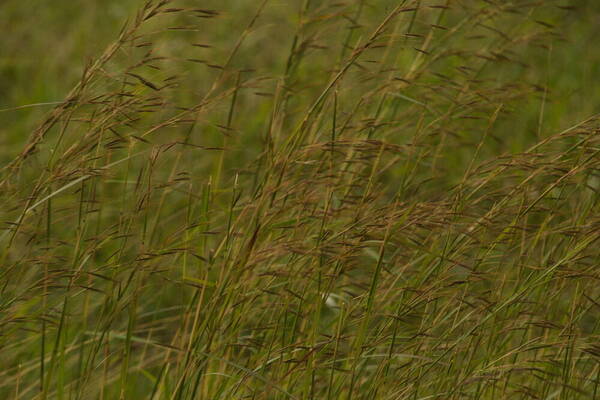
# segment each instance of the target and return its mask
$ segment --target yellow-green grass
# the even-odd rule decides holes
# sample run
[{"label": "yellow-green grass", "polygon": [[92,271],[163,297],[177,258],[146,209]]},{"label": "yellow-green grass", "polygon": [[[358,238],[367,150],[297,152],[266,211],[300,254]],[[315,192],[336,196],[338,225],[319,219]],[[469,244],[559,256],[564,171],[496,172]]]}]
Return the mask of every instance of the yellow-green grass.
[{"label": "yellow-green grass", "polygon": [[[87,12],[62,1],[32,9],[9,0],[2,20],[12,55],[3,57],[0,84],[9,94],[2,106],[2,142],[0,272],[0,398],[28,399],[593,399],[599,397],[598,322],[600,303],[598,191],[600,187],[598,96],[593,86],[598,65],[593,43],[599,7],[592,2],[459,0],[353,1],[158,1],[95,2]],[[15,32],[26,33],[31,40],[20,40]]]}]

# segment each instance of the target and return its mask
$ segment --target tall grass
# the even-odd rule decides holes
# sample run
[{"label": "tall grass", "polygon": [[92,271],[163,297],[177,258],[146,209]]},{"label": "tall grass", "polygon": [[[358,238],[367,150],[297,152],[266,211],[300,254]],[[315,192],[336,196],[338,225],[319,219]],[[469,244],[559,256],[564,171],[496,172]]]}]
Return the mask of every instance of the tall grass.
[{"label": "tall grass", "polygon": [[552,132],[546,129],[550,105],[560,101],[546,83],[555,47],[568,38],[572,9],[559,1],[451,0],[248,2],[230,10],[183,1],[151,0],[122,28],[117,40],[84,68],[80,81],[37,127],[0,176],[1,216],[0,397],[21,399],[592,399],[600,397],[598,260],[600,164],[599,119],[595,115]]}]

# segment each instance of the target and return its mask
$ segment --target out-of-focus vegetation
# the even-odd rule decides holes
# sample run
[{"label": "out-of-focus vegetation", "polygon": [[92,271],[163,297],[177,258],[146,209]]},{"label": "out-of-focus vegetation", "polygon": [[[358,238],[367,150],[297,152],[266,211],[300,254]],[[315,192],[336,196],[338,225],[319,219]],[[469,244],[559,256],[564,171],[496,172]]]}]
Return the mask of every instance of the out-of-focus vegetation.
[{"label": "out-of-focus vegetation", "polygon": [[600,299],[598,191],[600,186],[599,54],[596,50],[600,5],[595,1],[455,0],[256,1],[131,0],[27,2],[8,0],[0,4],[0,28],[4,35],[0,55],[0,222],[0,366],[0,398],[31,399],[592,399],[600,397],[599,329]]}]

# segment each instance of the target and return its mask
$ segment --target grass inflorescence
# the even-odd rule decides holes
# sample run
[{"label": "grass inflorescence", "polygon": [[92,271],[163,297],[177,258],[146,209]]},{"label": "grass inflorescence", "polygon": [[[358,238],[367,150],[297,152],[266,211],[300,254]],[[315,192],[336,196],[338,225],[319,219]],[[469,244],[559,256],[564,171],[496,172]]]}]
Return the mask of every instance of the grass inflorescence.
[{"label": "grass inflorescence", "polygon": [[[600,397],[600,312],[599,259],[600,119],[592,113],[579,121],[555,115],[569,102],[553,91],[553,60],[575,45],[569,36],[581,12],[563,1],[441,0],[203,2],[150,0],[122,28],[115,41],[84,67],[75,86],[12,151],[1,172],[0,291],[0,397],[19,399],[499,399],[592,399]],[[2,114],[22,112],[21,107],[7,108]]]}]

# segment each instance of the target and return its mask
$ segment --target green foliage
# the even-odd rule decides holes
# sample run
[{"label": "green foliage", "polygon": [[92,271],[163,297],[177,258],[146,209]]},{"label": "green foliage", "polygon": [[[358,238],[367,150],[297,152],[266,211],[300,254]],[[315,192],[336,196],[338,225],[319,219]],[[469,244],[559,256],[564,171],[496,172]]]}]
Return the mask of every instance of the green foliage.
[{"label": "green foliage", "polygon": [[[64,1],[38,5],[36,18],[61,29],[52,30],[32,20],[32,8],[9,0],[0,22],[9,36],[6,55],[0,58],[0,85],[8,94],[2,104],[0,275],[0,397],[20,399],[595,399],[599,395],[598,322],[600,299],[598,263],[600,164],[599,122],[593,82],[599,64],[593,48],[598,5],[579,1],[576,8],[562,1],[483,0],[233,1],[151,0],[145,3],[107,1],[81,10]],[[24,45],[16,32],[31,38]]]}]

